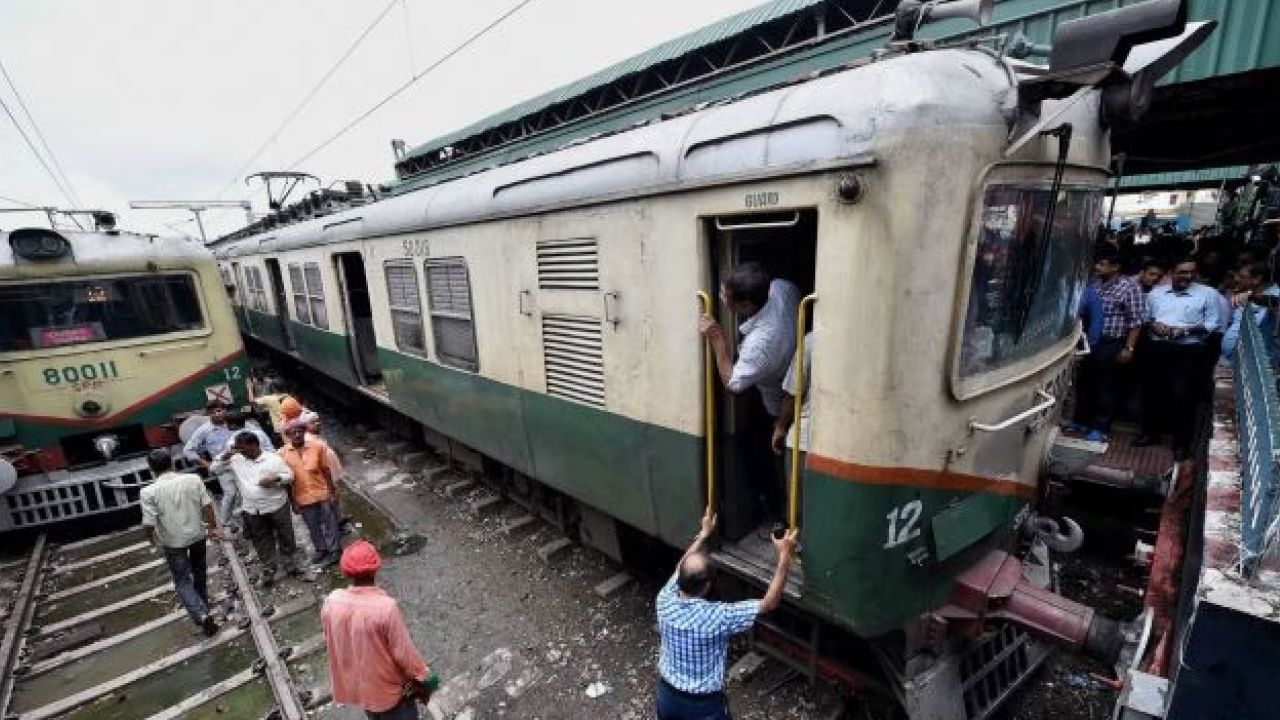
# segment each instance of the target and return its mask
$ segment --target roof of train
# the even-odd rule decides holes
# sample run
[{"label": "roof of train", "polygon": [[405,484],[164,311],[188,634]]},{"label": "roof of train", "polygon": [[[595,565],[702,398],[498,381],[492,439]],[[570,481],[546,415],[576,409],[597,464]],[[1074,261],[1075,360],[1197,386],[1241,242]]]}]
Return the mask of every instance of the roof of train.
[{"label": "roof of train", "polygon": [[[95,232],[56,230],[55,232],[69,242],[74,266],[79,270],[92,271],[95,266],[109,265],[112,270],[118,270],[123,259],[135,258],[140,269],[147,262],[187,259],[192,262],[204,260],[213,261],[212,252],[197,241],[183,238],[165,237],[127,232]],[[29,275],[30,271],[18,273],[16,268],[66,267],[65,261],[26,261],[15,257],[9,239],[14,230],[0,231],[0,276]]]},{"label": "roof of train", "polygon": [[748,173],[784,173],[873,164],[872,149],[876,136],[915,128],[999,126],[1008,129],[1002,100],[1014,77],[1008,64],[980,51],[949,49],[896,56],[730,101],[626,131],[583,140],[556,151],[350,209],[217,244],[220,256],[325,244],[473,222],[744,179]]}]

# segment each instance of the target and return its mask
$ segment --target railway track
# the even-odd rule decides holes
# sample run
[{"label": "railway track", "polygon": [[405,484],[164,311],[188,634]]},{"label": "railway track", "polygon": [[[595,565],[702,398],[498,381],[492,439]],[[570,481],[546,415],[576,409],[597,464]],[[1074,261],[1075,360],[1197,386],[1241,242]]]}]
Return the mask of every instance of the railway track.
[{"label": "railway track", "polygon": [[142,527],[136,527],[60,545],[41,534],[22,557],[0,564],[0,590],[13,598],[4,609],[4,630],[0,653],[4,676],[0,688],[0,717],[7,719],[149,720],[276,717],[285,720],[300,720],[328,699],[328,690],[317,682],[327,678],[317,605],[335,578],[329,573],[279,581],[268,590],[255,585],[256,561],[246,561],[247,544],[226,540],[208,545],[208,589],[212,608],[223,625],[215,636],[205,638],[178,603],[163,556],[148,543]]}]

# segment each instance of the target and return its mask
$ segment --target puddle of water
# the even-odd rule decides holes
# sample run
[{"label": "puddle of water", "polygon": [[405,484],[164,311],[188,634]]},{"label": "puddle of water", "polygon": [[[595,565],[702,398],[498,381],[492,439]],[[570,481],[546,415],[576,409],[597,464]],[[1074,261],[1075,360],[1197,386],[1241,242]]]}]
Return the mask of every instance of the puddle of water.
[{"label": "puddle of water", "polygon": [[95,542],[88,545],[65,551],[60,550],[54,553],[54,557],[65,563],[75,562],[84,560],[138,543],[146,541],[145,531],[140,527],[116,537],[110,538]]},{"label": "puddle of water", "polygon": [[[355,523],[360,525],[356,532],[361,537],[376,545],[383,552],[389,552],[395,548],[397,531],[393,522],[357,492],[348,489],[341,497],[341,507],[343,514],[352,516]],[[344,542],[354,538],[345,536]]]},{"label": "puddle of water", "polygon": [[183,716],[183,720],[204,720],[249,719],[262,717],[275,706],[275,699],[267,683],[262,680],[255,680],[194,709]]},{"label": "puddle of water", "polygon": [[184,616],[124,643],[73,662],[56,670],[20,683],[20,691],[15,694],[16,705],[28,709],[44,705],[68,696],[73,693],[109,680],[170,655],[180,649],[197,644],[204,639],[190,619]]},{"label": "puddle of water", "polygon": [[319,606],[317,605],[292,616],[270,623],[279,648],[283,648],[297,644],[316,635],[321,632],[319,617]]},{"label": "puddle of water", "polygon": [[[202,654],[181,665],[147,678],[106,696],[97,702],[65,716],[63,720],[135,720],[146,717],[172,706],[184,699],[251,666],[255,658],[253,640],[246,635],[233,642]],[[261,714],[226,714],[226,718],[256,718]]]},{"label": "puddle of water", "polygon": [[84,591],[59,600],[42,604],[38,611],[39,623],[44,624],[60,621],[132,596],[163,584],[171,583],[167,568],[160,566],[99,587]]}]

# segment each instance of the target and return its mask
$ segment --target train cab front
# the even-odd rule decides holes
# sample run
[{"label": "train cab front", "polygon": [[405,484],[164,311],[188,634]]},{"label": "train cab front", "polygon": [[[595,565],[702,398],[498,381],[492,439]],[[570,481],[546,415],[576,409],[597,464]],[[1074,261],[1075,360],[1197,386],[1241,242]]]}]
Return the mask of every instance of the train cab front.
[{"label": "train cab front", "polygon": [[144,459],[149,449],[177,447],[180,420],[215,399],[231,404],[245,401],[245,359],[227,309],[221,307],[219,280],[211,259],[175,241],[121,234],[66,232],[31,227],[0,235],[0,533],[118,511],[136,505],[140,487],[152,477]]}]

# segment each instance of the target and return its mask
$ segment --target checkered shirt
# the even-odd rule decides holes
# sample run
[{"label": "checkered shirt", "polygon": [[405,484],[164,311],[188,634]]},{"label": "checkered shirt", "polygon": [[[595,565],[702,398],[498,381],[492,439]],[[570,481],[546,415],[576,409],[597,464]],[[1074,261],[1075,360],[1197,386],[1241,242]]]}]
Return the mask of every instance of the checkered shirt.
[{"label": "checkered shirt", "polygon": [[698,598],[681,598],[674,574],[657,596],[656,609],[661,639],[659,669],[662,678],[673,687],[689,693],[703,694],[721,691],[724,685],[727,647],[732,636],[750,630],[759,613],[759,601],[754,600],[731,603],[713,602]]},{"label": "checkered shirt", "polygon": [[1102,302],[1103,326],[1103,338],[1108,339],[1122,339],[1130,330],[1143,324],[1146,314],[1146,299],[1139,284],[1128,276],[1119,275],[1106,284],[1094,279],[1092,286],[1096,288]]}]

